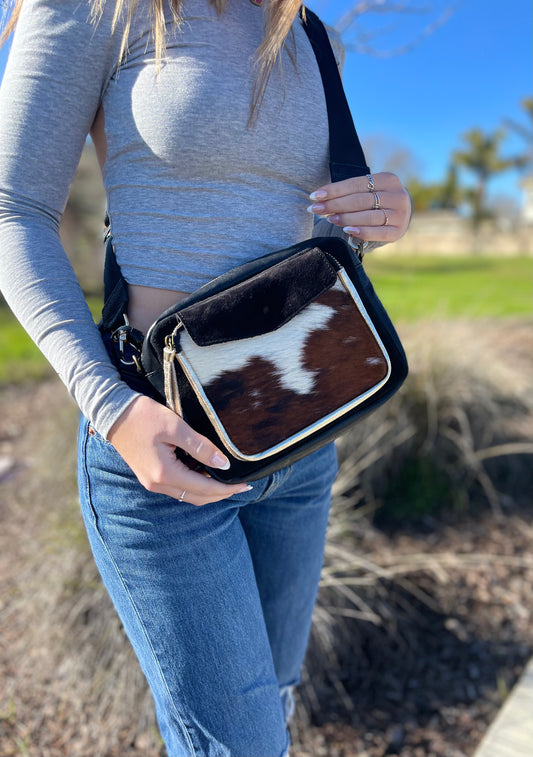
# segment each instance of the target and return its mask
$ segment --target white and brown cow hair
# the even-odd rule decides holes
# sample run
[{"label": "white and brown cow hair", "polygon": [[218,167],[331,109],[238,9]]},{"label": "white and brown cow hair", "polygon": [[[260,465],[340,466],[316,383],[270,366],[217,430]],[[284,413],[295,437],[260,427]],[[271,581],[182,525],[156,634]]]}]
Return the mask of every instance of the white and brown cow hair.
[{"label": "white and brown cow hair", "polygon": [[278,445],[376,386],[387,377],[388,364],[379,342],[341,281],[336,282],[280,327],[270,332],[230,342],[199,346],[186,331],[179,336],[181,353],[194,373],[206,397],[235,449],[244,456],[257,455]]}]

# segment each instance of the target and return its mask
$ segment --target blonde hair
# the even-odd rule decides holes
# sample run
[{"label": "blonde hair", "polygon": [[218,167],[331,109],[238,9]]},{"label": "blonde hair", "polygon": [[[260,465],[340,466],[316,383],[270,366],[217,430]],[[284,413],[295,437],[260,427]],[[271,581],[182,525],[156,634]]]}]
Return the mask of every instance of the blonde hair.
[{"label": "blonde hair", "polygon": [[[294,20],[302,5],[302,0],[269,0],[267,7],[267,14],[264,38],[256,53],[257,74],[252,97],[250,118],[253,119],[256,110],[261,104],[270,75]],[[152,29],[154,37],[156,57],[159,66],[164,57],[165,51],[165,2],[169,6],[176,24],[180,26],[182,19],[182,8],[184,0],[149,0],[152,17]],[[129,31],[133,14],[138,4],[138,0],[90,0],[92,22],[97,23],[103,12],[106,2],[114,2],[113,28],[115,28],[120,18],[125,18],[125,28],[121,44],[120,59],[126,54]],[[15,0],[15,4],[0,39],[0,45],[4,43],[15,27],[24,0]],[[208,0],[220,15],[225,9],[228,0]]]}]

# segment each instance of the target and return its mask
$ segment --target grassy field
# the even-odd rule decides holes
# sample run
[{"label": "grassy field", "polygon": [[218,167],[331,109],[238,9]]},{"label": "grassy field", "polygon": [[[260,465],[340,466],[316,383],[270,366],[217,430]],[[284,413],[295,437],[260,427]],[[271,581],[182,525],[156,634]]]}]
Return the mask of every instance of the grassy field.
[{"label": "grassy field", "polygon": [[406,257],[397,258],[381,257],[377,253],[365,257],[364,266],[380,297],[394,320],[414,320],[430,318],[478,318],[516,316],[531,316],[533,312],[533,264],[529,257],[515,258],[471,257],[464,258]]},{"label": "grassy field", "polygon": [[[381,257],[376,253],[365,258],[365,268],[394,321],[409,321],[432,318],[477,318],[531,316],[533,312],[533,267],[528,257],[503,259],[482,257],[459,258],[409,257]],[[48,374],[50,369],[35,346],[15,320],[5,305],[0,305],[0,385],[23,380],[40,378]],[[102,304],[93,299],[89,304],[96,318]]]}]

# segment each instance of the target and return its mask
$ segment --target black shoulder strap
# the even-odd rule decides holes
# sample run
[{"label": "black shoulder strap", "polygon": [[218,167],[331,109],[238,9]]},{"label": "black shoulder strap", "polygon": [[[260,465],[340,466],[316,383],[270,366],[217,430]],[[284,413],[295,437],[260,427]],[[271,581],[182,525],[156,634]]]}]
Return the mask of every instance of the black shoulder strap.
[{"label": "black shoulder strap", "polygon": [[362,176],[370,173],[352,118],[330,41],[326,29],[315,13],[305,8],[305,22],[302,17],[303,26],[308,36],[316,57],[322,79],[327,106],[330,144],[330,168],[332,181],[338,181],[355,176]]}]

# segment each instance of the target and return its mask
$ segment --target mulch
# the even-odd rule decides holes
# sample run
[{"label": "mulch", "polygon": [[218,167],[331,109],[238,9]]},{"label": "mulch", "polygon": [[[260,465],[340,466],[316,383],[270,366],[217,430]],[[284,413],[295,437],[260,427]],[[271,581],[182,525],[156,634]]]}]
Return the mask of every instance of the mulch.
[{"label": "mulch", "polygon": [[339,706],[339,700],[330,699],[318,724],[297,727],[298,757],[382,757],[389,754],[404,757],[470,757],[533,653],[531,632],[533,617],[533,599],[531,588],[533,577],[533,514],[530,510],[495,516],[490,511],[447,524],[434,523],[415,530],[388,534],[369,533],[372,548],[364,554],[379,559],[381,565],[408,565],[411,560],[425,565],[418,570],[411,565],[406,588],[391,580],[386,588],[388,601],[396,610],[394,626],[387,629],[359,623],[361,655],[351,663],[346,660],[346,688],[354,707],[352,713]]}]

